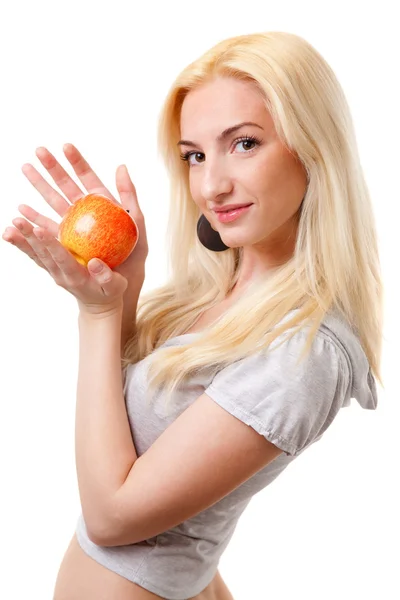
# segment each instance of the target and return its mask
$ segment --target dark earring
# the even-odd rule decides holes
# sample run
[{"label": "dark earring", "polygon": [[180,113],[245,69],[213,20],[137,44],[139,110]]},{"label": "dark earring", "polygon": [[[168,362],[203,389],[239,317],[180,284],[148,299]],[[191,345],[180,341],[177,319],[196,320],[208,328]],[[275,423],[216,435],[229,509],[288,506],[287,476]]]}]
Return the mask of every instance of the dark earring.
[{"label": "dark earring", "polygon": [[203,214],[199,219],[197,225],[197,235],[199,240],[203,246],[212,251],[216,252],[220,252],[228,249],[229,247],[224,244],[221,238],[219,233],[213,229]]}]

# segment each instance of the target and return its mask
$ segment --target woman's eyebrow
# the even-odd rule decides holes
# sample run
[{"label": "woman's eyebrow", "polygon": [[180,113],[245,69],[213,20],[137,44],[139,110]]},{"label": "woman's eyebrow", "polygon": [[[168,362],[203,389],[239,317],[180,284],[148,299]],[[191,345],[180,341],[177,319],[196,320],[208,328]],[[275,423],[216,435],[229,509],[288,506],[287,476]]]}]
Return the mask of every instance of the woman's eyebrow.
[{"label": "woman's eyebrow", "polygon": [[[254,122],[246,121],[230,127],[226,129],[217,137],[217,141],[220,142],[227,138],[228,136],[244,126],[255,126],[263,129],[261,126]],[[180,140],[176,145],[185,145],[193,147],[200,146],[192,141],[184,140]]]}]

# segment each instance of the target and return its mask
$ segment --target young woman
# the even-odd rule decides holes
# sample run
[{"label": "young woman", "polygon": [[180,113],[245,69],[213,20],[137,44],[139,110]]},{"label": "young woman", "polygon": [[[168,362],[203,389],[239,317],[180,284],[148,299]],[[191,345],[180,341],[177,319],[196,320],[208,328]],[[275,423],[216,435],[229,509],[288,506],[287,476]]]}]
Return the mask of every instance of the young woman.
[{"label": "young woman", "polygon": [[[315,49],[302,38],[281,31],[233,37],[218,44],[186,68],[175,80],[163,106],[159,126],[159,144],[171,177],[171,210],[168,228],[172,274],[166,286],[141,296],[148,250],[145,225],[134,187],[124,166],[117,168],[116,183],[122,205],[139,224],[139,243],[120,267],[95,272],[93,259],[84,268],[57,242],[58,224],[23,204],[19,208],[22,215],[3,236],[50,273],[56,282],[77,298],[79,310],[79,367],[76,413],[76,465],[82,513],[59,571],[54,592],[54,600],[86,600],[116,597],[121,600],[169,599],[228,600],[233,598],[218,572],[218,563],[248,502],[325,433],[341,409],[354,397],[365,410],[377,408],[376,378],[381,384],[382,286],[373,210],[359,159],[350,112],[335,74]],[[75,147],[67,144],[63,151],[82,184],[80,189],[46,148],[38,149],[37,155],[65,198],[29,164],[22,171],[60,217],[84,193],[103,193],[117,202]]]}]

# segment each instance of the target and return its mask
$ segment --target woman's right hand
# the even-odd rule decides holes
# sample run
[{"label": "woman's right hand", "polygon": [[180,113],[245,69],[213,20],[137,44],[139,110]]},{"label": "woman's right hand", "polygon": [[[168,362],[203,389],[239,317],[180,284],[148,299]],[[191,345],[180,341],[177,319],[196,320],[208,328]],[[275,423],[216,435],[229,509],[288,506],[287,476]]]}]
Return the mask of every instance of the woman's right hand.
[{"label": "woman's right hand", "polygon": [[[116,174],[116,185],[121,200],[120,204],[105,186],[75,146],[71,144],[66,144],[63,149],[65,155],[85,189],[83,192],[80,188],[50,152],[43,147],[37,149],[35,154],[69,202],[54,188],[46,181],[33,165],[28,163],[23,165],[22,171],[27,178],[47,203],[62,218],[70,205],[89,193],[96,193],[104,195],[117,204],[127,210],[138,226],[139,236],[136,246],[127,259],[120,265],[113,269],[127,278],[129,282],[136,283],[137,277],[143,276],[145,262],[148,255],[148,247],[144,216],[139,206],[135,188],[124,165],[118,166]],[[54,237],[58,238],[59,224],[50,218],[41,214],[26,204],[21,204],[18,208],[19,212],[31,223],[49,230]],[[2,236],[4,240],[13,244],[35,261],[40,267],[45,268],[43,264],[23,235],[16,227],[7,227]]]}]

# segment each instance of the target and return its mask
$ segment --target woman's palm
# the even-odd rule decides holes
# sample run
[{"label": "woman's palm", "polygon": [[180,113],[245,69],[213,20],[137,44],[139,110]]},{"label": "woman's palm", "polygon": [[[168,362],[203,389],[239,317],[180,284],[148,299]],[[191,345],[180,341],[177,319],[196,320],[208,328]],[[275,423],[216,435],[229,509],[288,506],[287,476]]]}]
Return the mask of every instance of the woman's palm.
[{"label": "woman's palm", "polygon": [[[144,217],[138,202],[135,187],[124,165],[118,166],[116,174],[116,185],[121,201],[117,201],[113,195],[102,182],[75,146],[67,143],[64,147],[64,153],[85,189],[83,192],[80,188],[51,153],[47,149],[42,147],[37,149],[36,154],[42,164],[59,188],[64,194],[67,200],[43,178],[41,174],[30,164],[23,165],[22,170],[26,177],[58,215],[62,218],[70,206],[84,195],[91,193],[97,193],[105,196],[128,211],[138,226],[139,232],[138,240],[134,249],[127,259],[113,270],[121,274],[129,280],[134,282],[136,275],[142,275],[148,254],[148,245]],[[20,204],[19,210],[23,216],[36,225],[48,229],[53,236],[58,238],[59,223],[39,213],[25,204]],[[38,257],[33,255],[33,250],[19,231],[15,228],[7,239],[16,245],[43,267]]]}]

